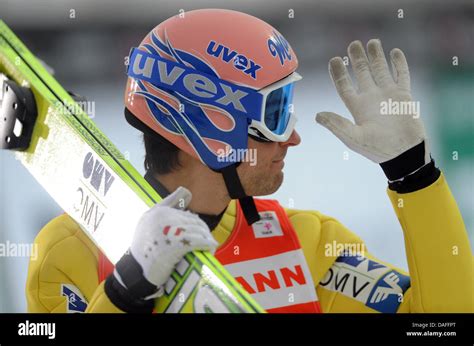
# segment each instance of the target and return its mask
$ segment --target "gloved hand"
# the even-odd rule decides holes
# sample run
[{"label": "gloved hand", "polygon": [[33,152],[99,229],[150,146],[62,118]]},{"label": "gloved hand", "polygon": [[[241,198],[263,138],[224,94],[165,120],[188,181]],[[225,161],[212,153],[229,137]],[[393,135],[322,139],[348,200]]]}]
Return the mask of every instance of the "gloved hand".
[{"label": "gloved hand", "polygon": [[191,192],[183,187],[179,188],[145,213],[138,222],[130,250],[117,262],[114,272],[107,280],[105,286],[105,291],[111,301],[120,309],[127,312],[151,312],[154,306],[154,299],[162,294],[162,287],[170,277],[175,267],[188,252],[198,250],[214,252],[218,244],[213,238],[207,225],[197,215],[185,210],[191,200]]},{"label": "gloved hand", "polygon": [[[355,124],[346,118],[331,112],[321,112],[317,114],[316,121],[328,129],[350,148],[360,154],[381,165],[390,181],[396,180],[414,172],[431,161],[425,130],[415,103],[405,103],[412,102],[410,87],[410,77],[407,63],[403,52],[399,49],[393,49],[390,53],[393,77],[389,70],[380,41],[372,38],[367,45],[368,59],[361,41],[353,41],[348,48],[348,52],[354,74],[357,80],[358,89],[355,88],[341,57],[332,58],[329,63],[329,71],[336,88],[341,98],[353,116]],[[398,111],[405,110],[404,114],[397,114],[397,109],[392,106],[398,107]],[[392,161],[399,157],[403,158]]]}]

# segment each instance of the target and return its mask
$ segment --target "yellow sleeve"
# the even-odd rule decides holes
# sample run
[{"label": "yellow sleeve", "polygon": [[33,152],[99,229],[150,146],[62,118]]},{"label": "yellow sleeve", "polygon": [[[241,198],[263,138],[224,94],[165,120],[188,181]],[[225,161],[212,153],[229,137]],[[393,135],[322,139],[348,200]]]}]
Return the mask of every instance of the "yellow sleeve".
[{"label": "yellow sleeve", "polygon": [[[368,253],[364,243],[356,234],[352,232],[335,219],[316,211],[286,210],[291,222],[294,227],[299,239],[315,285],[323,313],[356,312],[364,313],[381,312],[395,312],[399,309],[401,300],[410,296],[408,275],[401,270],[381,261],[376,259]],[[386,290],[385,279],[396,277],[399,281],[384,299],[378,300],[379,292]],[[352,251],[343,256],[343,251]]]},{"label": "yellow sleeve", "polygon": [[[460,214],[443,175],[435,183],[419,191],[404,194],[388,191],[390,197],[404,232],[410,275],[402,270],[375,258],[368,252],[362,240],[335,219],[314,211],[287,210],[288,215],[297,233],[309,266],[323,312],[337,313],[342,312],[383,312],[387,313],[402,312],[458,312],[473,311],[472,302],[473,298],[472,283],[473,277],[472,256],[465,228]],[[352,253],[341,256],[344,250],[349,248]]]},{"label": "yellow sleeve", "polygon": [[108,299],[103,292],[103,285],[98,284],[98,249],[68,214],[64,214],[50,221],[40,232],[35,240],[36,256],[30,258],[26,288],[26,293],[28,312],[49,313],[113,312],[121,312]]},{"label": "yellow sleeve", "polygon": [[413,312],[473,312],[473,258],[466,229],[461,214],[442,173],[437,181],[423,189],[412,193],[400,194],[388,189],[388,194],[403,230],[408,263],[411,279],[411,297],[407,310]]}]

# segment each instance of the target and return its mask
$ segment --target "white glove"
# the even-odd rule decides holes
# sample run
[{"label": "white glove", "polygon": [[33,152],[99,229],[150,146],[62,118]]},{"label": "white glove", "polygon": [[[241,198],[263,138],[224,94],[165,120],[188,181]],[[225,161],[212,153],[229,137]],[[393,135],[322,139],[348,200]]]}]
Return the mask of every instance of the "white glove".
[{"label": "white glove", "polygon": [[191,192],[183,187],[179,188],[144,214],[138,223],[130,251],[142,268],[144,277],[155,286],[160,287],[168,280],[175,267],[187,253],[197,250],[215,252],[218,244],[213,238],[207,224],[199,218],[197,214],[184,210],[190,202],[192,197]]},{"label": "white glove", "polygon": [[114,273],[107,278],[104,289],[106,294],[113,304],[125,312],[151,312],[154,305],[154,299],[162,294],[162,286],[167,282],[176,266],[187,253],[198,250],[214,252],[218,245],[205,222],[200,219],[198,215],[184,210],[189,204],[192,197],[191,192],[183,187],[180,187],[162,201],[143,214],[137,225],[130,250],[116,264]]},{"label": "white glove", "polygon": [[360,154],[379,164],[393,159],[424,141],[425,148],[421,158],[421,166],[430,162],[430,153],[427,143],[425,130],[419,114],[416,114],[416,107],[411,107],[411,111],[400,114],[384,114],[384,106],[396,105],[400,107],[410,105],[402,102],[411,102],[410,77],[406,58],[400,49],[393,49],[390,53],[393,77],[389,70],[380,41],[372,38],[367,45],[368,59],[361,41],[354,41],[347,47],[353,71],[358,82],[358,91],[354,86],[345,65],[340,57],[332,58],[329,63],[329,71],[336,88],[341,98],[351,113],[355,123],[339,115],[329,112],[322,112],[317,114],[316,121],[328,129],[350,148]]}]

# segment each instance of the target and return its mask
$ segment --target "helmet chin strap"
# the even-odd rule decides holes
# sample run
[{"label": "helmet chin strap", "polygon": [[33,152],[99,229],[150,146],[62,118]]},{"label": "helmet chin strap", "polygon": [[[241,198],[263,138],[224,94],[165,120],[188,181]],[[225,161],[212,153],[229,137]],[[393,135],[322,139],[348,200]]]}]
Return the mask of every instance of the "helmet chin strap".
[{"label": "helmet chin strap", "polygon": [[241,162],[233,164],[221,169],[220,171],[223,176],[226,187],[228,191],[229,195],[232,199],[238,199],[248,225],[251,225],[256,222],[260,220],[260,215],[259,215],[254,201],[252,196],[247,196],[242,185],[239,177],[237,172],[237,168],[240,163]]},{"label": "helmet chin strap", "polygon": [[[213,170],[223,175],[224,181],[230,197],[233,199],[238,199],[247,222],[250,225],[260,220],[260,216],[257,211],[253,197],[247,196],[241,182],[237,172],[237,168],[241,162],[238,162],[219,170]],[[144,133],[147,133],[156,136],[156,133],[152,131],[149,127],[139,120],[125,107],[124,111],[127,122],[134,127]],[[260,138],[256,137],[254,139],[261,141],[266,141]]]}]

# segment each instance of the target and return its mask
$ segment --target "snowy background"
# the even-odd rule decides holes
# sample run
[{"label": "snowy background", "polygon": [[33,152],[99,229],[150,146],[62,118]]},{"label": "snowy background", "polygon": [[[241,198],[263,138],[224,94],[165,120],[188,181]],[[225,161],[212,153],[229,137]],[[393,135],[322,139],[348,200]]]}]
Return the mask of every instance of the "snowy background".
[{"label": "snowy background", "polygon": [[[137,45],[141,39],[153,26],[182,9],[187,10],[210,7],[228,8],[243,11],[268,21],[284,34],[298,55],[303,79],[296,87],[295,108],[299,118],[297,128],[302,138],[301,146],[290,149],[285,166],[285,183],[274,196],[284,205],[302,209],[314,209],[335,217],[362,237],[373,255],[407,270],[402,231],[386,194],[386,180],[380,168],[366,159],[352,152],[344,159],[346,148],[336,137],[314,122],[316,112],[326,110],[350,116],[333,87],[327,71],[327,61],[335,55],[345,55],[347,45],[354,39],[380,38],[386,51],[397,46],[406,52],[412,75],[414,97],[421,102],[421,110],[431,142],[433,156],[446,175],[469,230],[472,244],[473,216],[473,137],[456,142],[458,128],[451,126],[450,118],[463,115],[461,127],[473,134],[474,58],[473,40],[474,8],[472,1],[417,1],[416,6],[409,1],[220,1],[180,1],[92,1],[52,1],[0,0],[0,15],[34,53],[55,68],[57,79],[68,89],[85,96],[95,103],[95,122],[139,170],[143,173],[143,149],[139,133],[127,125],[123,117],[122,97],[125,79],[123,61],[131,46]],[[62,211],[10,153],[1,151],[0,156],[0,242],[31,243],[39,230]],[[29,258],[0,257],[0,312],[21,312],[26,310],[24,291]],[[452,105],[457,110],[443,115],[440,110]],[[459,151],[459,160],[452,161],[452,151]],[[458,56],[459,66],[452,66],[452,56]],[[398,18],[399,9],[403,10],[405,18]],[[289,18],[290,10],[294,10],[294,18]],[[76,18],[70,18],[72,8]]]}]

